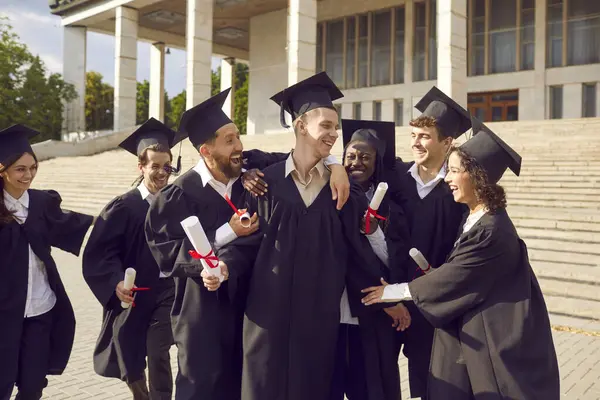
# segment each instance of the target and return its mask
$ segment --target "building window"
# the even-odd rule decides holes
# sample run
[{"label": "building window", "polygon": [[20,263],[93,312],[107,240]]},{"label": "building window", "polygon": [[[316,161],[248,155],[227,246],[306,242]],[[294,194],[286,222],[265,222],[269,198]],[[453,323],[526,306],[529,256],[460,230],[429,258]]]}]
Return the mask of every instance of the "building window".
[{"label": "building window", "polygon": [[344,42],[344,20],[338,20],[327,22],[326,27],[325,39],[326,45],[325,68],[326,72],[336,85],[340,86],[344,86],[343,75],[344,56],[343,52]]},{"label": "building window", "polygon": [[394,23],[395,27],[394,46],[394,83],[399,84],[404,82],[404,67],[405,57],[404,53],[405,49],[405,9],[403,7],[395,9]]},{"label": "building window", "polygon": [[394,116],[395,126],[403,126],[403,100],[401,99],[395,99],[394,104]]},{"label": "building window", "polygon": [[364,87],[368,86],[368,78],[369,56],[368,48],[369,44],[369,28],[368,30],[369,19],[368,15],[362,15],[358,17],[359,26],[358,31],[358,87]]},{"label": "building window", "polygon": [[592,117],[596,117],[596,104],[597,100],[596,96],[597,92],[597,83],[583,83],[582,101],[583,109],[582,116],[585,118]]},{"label": "building window", "polygon": [[352,106],[353,108],[353,119],[360,120],[361,118],[361,103],[359,102],[355,103],[354,102]]},{"label": "building window", "polygon": [[391,10],[386,10],[381,12],[373,13],[372,17],[371,32],[372,43],[371,48],[371,85],[385,85],[390,84],[391,48]]},{"label": "building window", "polygon": [[520,70],[530,70],[534,68],[535,34],[535,0],[469,0],[468,7],[468,71],[470,76],[499,73],[513,72]]},{"label": "building window", "polygon": [[356,30],[357,18],[355,17],[350,17],[346,19],[346,44],[345,42],[346,50],[346,63],[345,88],[354,88],[356,79],[356,58],[357,28]]},{"label": "building window", "polygon": [[547,12],[548,16],[547,46],[547,67],[554,67],[600,63],[600,2],[584,0],[548,0]]},{"label": "building window", "polygon": [[517,90],[481,93],[472,93],[468,94],[468,108],[469,112],[483,122],[496,121],[511,121],[518,120],[518,103],[519,95]]},{"label": "building window", "polygon": [[427,1],[415,3],[414,14],[414,32],[413,55],[413,81],[419,81],[437,79],[437,52],[436,29],[436,0],[425,0]]},{"label": "building window", "polygon": [[381,101],[377,101],[373,102],[373,120],[376,121],[381,121],[382,119],[382,105]]},{"label": "building window", "polygon": [[550,119],[561,119],[563,112],[563,86],[550,86],[550,94],[549,98],[550,102]]}]

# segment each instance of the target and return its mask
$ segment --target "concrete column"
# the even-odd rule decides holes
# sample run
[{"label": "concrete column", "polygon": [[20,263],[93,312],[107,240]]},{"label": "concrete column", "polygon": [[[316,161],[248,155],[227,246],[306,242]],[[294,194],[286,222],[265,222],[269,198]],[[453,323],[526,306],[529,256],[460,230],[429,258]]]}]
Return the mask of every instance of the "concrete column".
[{"label": "concrete column", "polygon": [[574,84],[568,84],[563,86],[563,118],[582,118],[582,105],[583,107],[582,94],[583,88],[581,83],[576,83]]},{"label": "concrete column", "polygon": [[213,0],[187,0],[186,50],[187,56],[186,108],[189,109],[210,97],[211,91],[211,69],[212,47],[213,19]]},{"label": "concrete column", "polygon": [[342,103],[342,112],[341,112],[343,120],[344,119],[352,119],[353,117],[353,103]]},{"label": "concrete column", "polygon": [[373,102],[371,101],[367,101],[365,102],[361,102],[361,120],[372,120],[374,119],[373,106]]},{"label": "concrete column", "polygon": [[460,104],[466,108],[467,104],[467,0],[437,0],[437,43],[438,47],[437,52],[438,58],[437,77],[437,85],[441,90]]},{"label": "concrete column", "polygon": [[[405,16],[404,57],[404,83],[407,84],[413,82],[413,56],[414,12],[414,0],[405,0]],[[410,107],[410,103],[407,103]]]},{"label": "concrete column", "polygon": [[164,122],[164,101],[165,97],[164,86],[164,81],[165,49],[165,44],[161,42],[157,43],[154,43],[151,48],[150,67],[150,82],[149,105],[149,116]]},{"label": "concrete column", "polygon": [[138,12],[136,9],[120,6],[116,10],[115,43],[115,74],[114,97],[114,130],[116,131],[134,127],[136,122],[136,95],[137,49],[138,25]]},{"label": "concrete column", "polygon": [[597,82],[596,85],[596,112],[595,116],[598,117],[600,117],[600,82]]},{"label": "concrete column", "polygon": [[382,100],[381,111],[381,120],[384,121],[393,122],[394,120],[394,114],[395,102],[392,98],[388,100]]},{"label": "concrete column", "polygon": [[542,120],[547,118],[549,114],[546,110],[545,104],[546,104],[546,38],[547,4],[547,0],[535,0],[535,39],[533,97],[532,105],[529,109],[527,114],[519,113],[519,119]]},{"label": "concrete column", "polygon": [[287,49],[288,71],[288,85],[292,85],[315,74],[316,58],[317,0],[289,0],[288,10],[287,31]]},{"label": "concrete column", "polygon": [[231,91],[222,108],[224,113],[231,119],[233,119],[234,111],[234,100],[236,88],[235,87],[235,58],[222,58],[221,63],[220,90],[222,91],[227,89],[231,87]]},{"label": "concrete column", "polygon": [[64,104],[63,121],[63,126],[62,130],[65,133],[86,131],[85,118],[85,94],[86,72],[86,37],[87,31],[85,27],[69,26],[63,27],[63,77],[66,82],[74,85],[78,96],[74,101]]}]

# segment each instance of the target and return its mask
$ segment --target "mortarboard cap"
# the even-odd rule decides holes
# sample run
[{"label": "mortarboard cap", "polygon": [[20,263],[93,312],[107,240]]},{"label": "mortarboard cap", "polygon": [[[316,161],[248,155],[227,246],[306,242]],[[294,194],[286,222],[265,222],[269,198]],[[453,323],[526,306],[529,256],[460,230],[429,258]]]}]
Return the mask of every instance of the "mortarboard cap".
[{"label": "mortarboard cap", "polygon": [[285,121],[285,110],[291,115],[292,121],[309,111],[321,107],[334,109],[333,101],[343,97],[342,93],[335,84],[325,72],[321,72],[296,84],[285,89],[270,98],[281,107],[280,120],[282,127],[289,128]]},{"label": "mortarboard cap", "polygon": [[15,124],[1,131],[0,132],[0,163],[4,165],[11,156],[18,155],[25,153],[29,153],[34,154],[29,140],[40,133],[26,126],[19,124]]},{"label": "mortarboard cap", "polygon": [[161,122],[153,118],[150,118],[122,142],[118,145],[122,148],[134,155],[139,155],[147,148],[156,144],[160,144],[170,150],[181,138],[176,139],[177,133]]},{"label": "mortarboard cap", "polygon": [[385,168],[393,168],[395,161],[395,124],[392,122],[343,119],[342,120],[342,128],[344,149],[350,142],[357,141],[361,141],[369,143],[377,151],[379,156],[382,157]]},{"label": "mortarboard cap", "polygon": [[473,158],[486,172],[490,183],[497,183],[500,179],[508,167],[519,177],[520,172],[522,157],[484,124],[473,116],[473,137],[460,146],[460,149]]},{"label": "mortarboard cap", "polygon": [[470,113],[435,86],[416,104],[415,108],[422,112],[421,116],[428,116],[434,118],[437,126],[443,135],[451,137],[455,139],[459,137],[471,127]]},{"label": "mortarboard cap", "polygon": [[231,89],[229,88],[184,112],[181,118],[178,131],[180,141],[188,136],[195,149],[214,137],[216,131],[225,125],[233,122],[222,110],[223,105]]}]

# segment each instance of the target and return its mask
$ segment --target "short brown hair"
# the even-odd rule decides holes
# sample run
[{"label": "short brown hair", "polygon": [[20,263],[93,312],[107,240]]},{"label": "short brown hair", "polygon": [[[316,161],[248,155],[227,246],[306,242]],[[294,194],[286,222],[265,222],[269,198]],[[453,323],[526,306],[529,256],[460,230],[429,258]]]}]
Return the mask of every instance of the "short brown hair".
[{"label": "short brown hair", "polygon": [[171,161],[172,161],[173,157],[171,152],[170,149],[159,143],[152,145],[144,149],[138,157],[138,161],[141,165],[145,165],[148,161],[148,151],[151,150],[157,152],[159,152],[168,153]]},{"label": "short brown hair", "polygon": [[408,122],[411,127],[428,128],[435,128],[438,135],[438,140],[441,141],[451,136],[445,134],[438,126],[434,117],[428,116],[420,116]]},{"label": "short brown hair", "polygon": [[503,187],[495,183],[490,182],[486,171],[476,160],[458,147],[452,147],[448,153],[448,158],[452,153],[456,152],[459,156],[461,160],[461,165],[469,175],[474,188],[477,201],[483,203],[488,210],[492,212],[497,210],[506,208],[506,196]]}]

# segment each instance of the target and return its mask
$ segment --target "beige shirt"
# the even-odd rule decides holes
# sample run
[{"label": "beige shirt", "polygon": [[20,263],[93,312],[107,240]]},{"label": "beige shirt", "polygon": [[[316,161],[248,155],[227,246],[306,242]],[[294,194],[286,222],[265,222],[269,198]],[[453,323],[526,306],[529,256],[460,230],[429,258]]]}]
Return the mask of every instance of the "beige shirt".
[{"label": "beige shirt", "polygon": [[292,177],[305,204],[307,208],[312,204],[322,190],[329,181],[331,173],[325,166],[323,160],[321,160],[309,171],[309,175],[307,181],[304,181],[297,170],[291,153],[285,163],[285,177],[292,173]]}]

